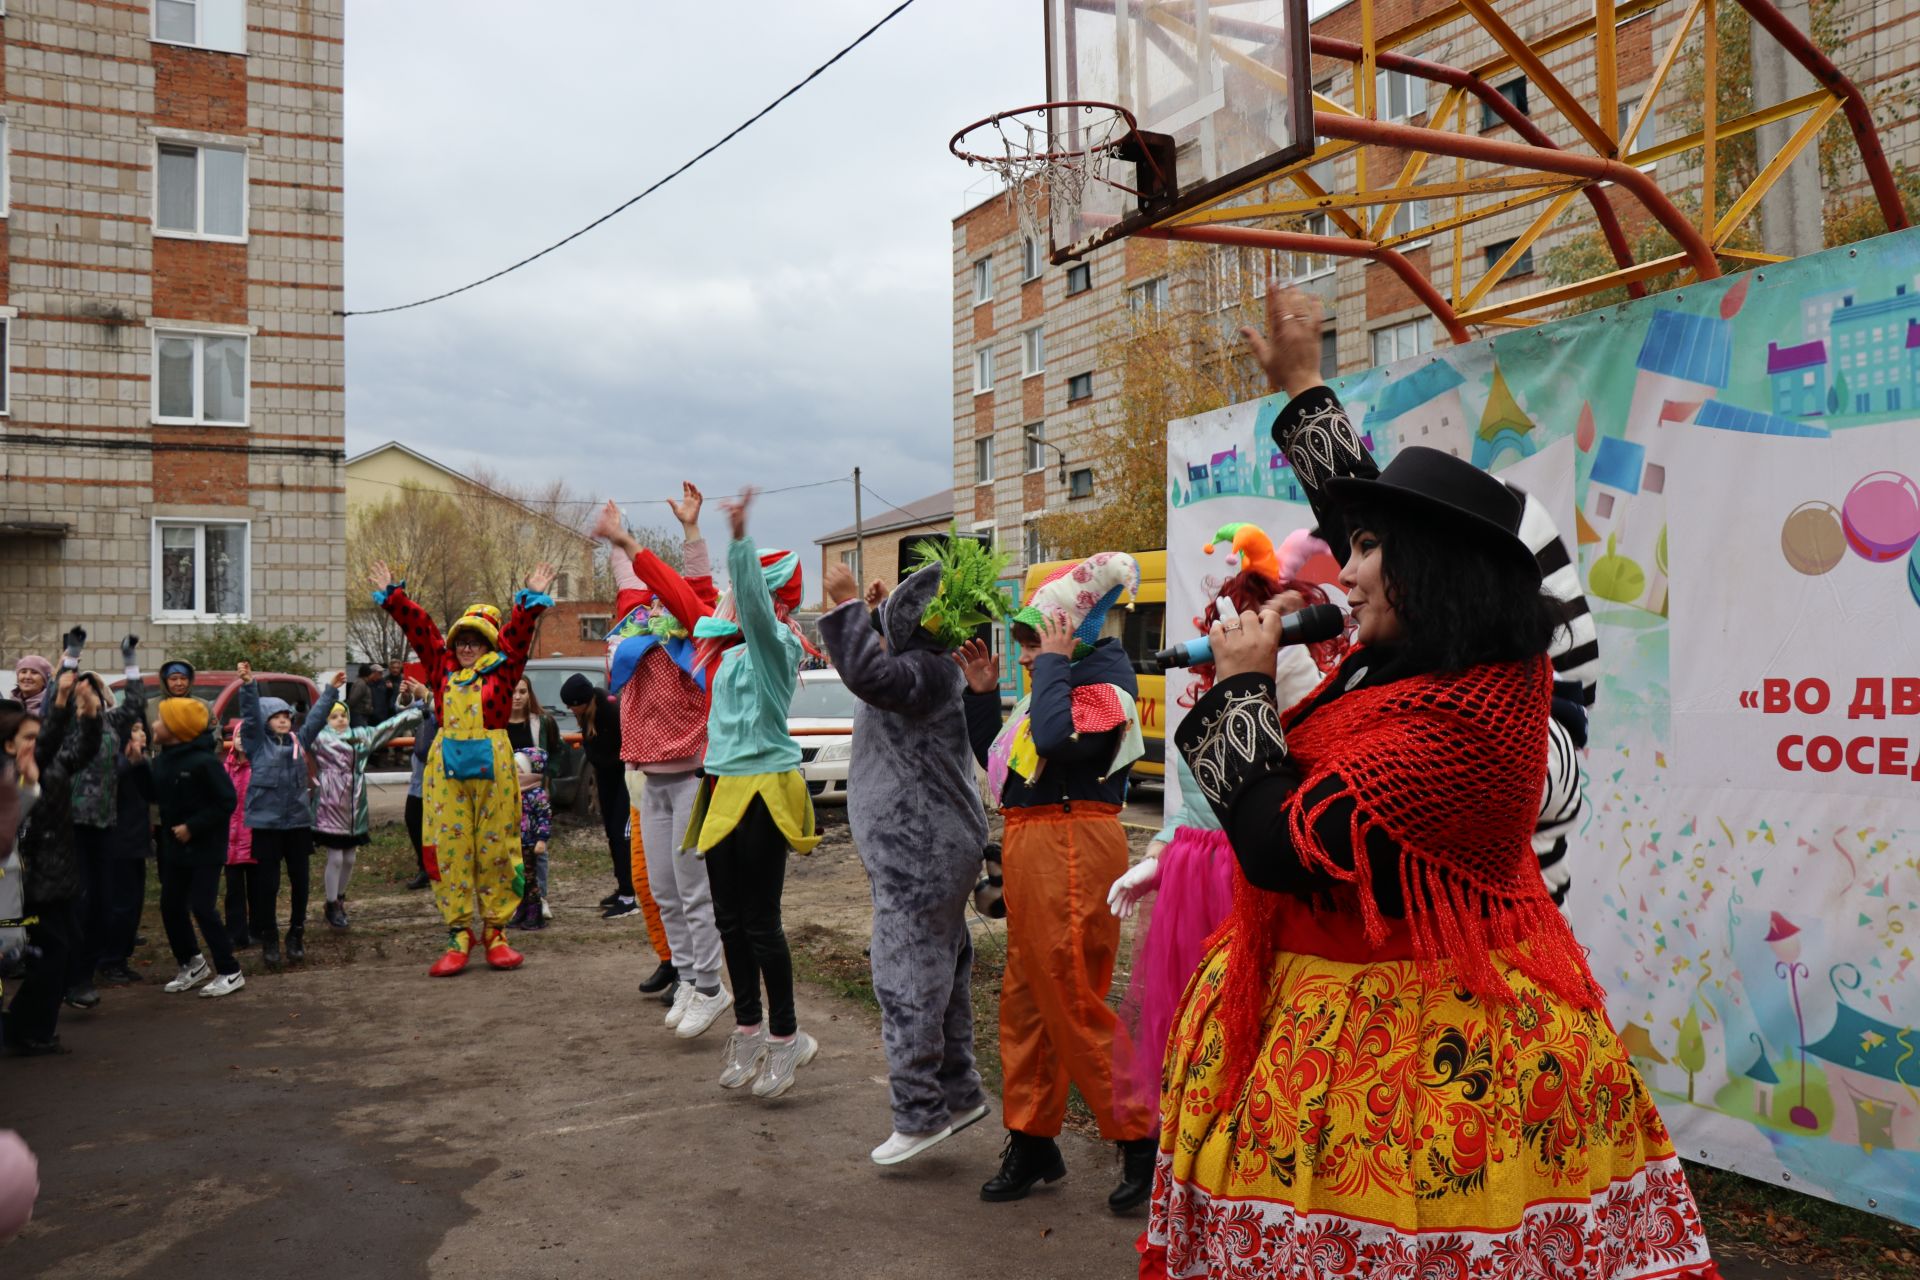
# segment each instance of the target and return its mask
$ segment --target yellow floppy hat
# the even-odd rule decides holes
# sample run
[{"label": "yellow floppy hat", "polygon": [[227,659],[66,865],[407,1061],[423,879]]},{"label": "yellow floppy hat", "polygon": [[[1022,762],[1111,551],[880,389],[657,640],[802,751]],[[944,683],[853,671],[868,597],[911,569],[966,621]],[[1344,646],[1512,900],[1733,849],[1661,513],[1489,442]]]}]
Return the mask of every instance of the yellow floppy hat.
[{"label": "yellow floppy hat", "polygon": [[447,631],[446,639],[449,649],[453,645],[455,637],[461,630],[471,630],[483,637],[490,647],[498,649],[501,618],[498,608],[489,604],[476,604],[469,607]]},{"label": "yellow floppy hat", "polygon": [[205,732],[210,722],[210,713],[205,703],[191,697],[169,697],[159,701],[158,712],[161,720],[173,737],[180,742],[188,742]]}]

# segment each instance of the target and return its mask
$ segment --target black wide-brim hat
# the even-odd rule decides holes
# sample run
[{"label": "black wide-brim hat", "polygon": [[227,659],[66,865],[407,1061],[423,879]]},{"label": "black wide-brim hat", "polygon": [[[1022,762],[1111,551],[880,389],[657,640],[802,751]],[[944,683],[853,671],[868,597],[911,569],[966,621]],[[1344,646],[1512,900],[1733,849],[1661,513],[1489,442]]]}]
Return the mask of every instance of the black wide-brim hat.
[{"label": "black wide-brim hat", "polygon": [[1343,508],[1357,503],[1423,515],[1473,537],[1495,553],[1539,576],[1538,561],[1519,534],[1524,505],[1520,495],[1496,478],[1460,458],[1429,447],[1413,446],[1401,450],[1375,480],[1340,476],[1327,481],[1328,495]]}]

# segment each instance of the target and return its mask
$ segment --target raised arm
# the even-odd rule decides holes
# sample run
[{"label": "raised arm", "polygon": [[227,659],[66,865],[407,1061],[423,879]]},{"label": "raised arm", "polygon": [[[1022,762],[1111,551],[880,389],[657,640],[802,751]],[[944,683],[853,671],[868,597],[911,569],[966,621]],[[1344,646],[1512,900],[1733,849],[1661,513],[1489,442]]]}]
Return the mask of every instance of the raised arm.
[{"label": "raised arm", "polygon": [[728,551],[728,564],[736,617],[744,640],[756,664],[767,664],[767,670],[790,660],[780,636],[784,629],[774,611],[769,587],[754,544],[743,536],[731,542]]},{"label": "raised arm", "polygon": [[137,661],[138,637],[129,633],[121,642],[124,681],[118,704],[106,713],[107,727],[119,738],[123,738],[135,723],[145,721],[147,702],[144,684]]},{"label": "raised arm", "polygon": [[320,697],[309,711],[298,731],[298,737],[302,747],[310,747],[326,724],[328,713],[339,698],[338,685],[329,685],[322,692]]},{"label": "raised arm", "polygon": [[250,759],[265,751],[267,735],[266,722],[257,685],[252,679],[249,671],[243,670],[238,696],[240,715],[242,744]]},{"label": "raised arm", "polygon": [[372,565],[370,579],[374,585],[373,599],[399,626],[432,680],[438,680],[446,651],[443,638],[431,615],[406,594],[404,583],[392,580],[389,566],[383,560]]},{"label": "raised arm", "polygon": [[547,592],[556,575],[551,565],[541,564],[529,575],[526,587],[516,593],[510,615],[500,633],[500,651],[504,660],[495,671],[509,688],[518,683],[525,668],[538,619],[555,602]]},{"label": "raised arm", "polygon": [[856,597],[838,605],[820,619],[821,637],[846,687],[860,700],[881,709],[908,715],[924,715],[954,694],[951,664],[944,657],[928,652],[891,653],[882,645],[865,604]]},{"label": "raised arm", "polygon": [[422,706],[416,702],[380,723],[353,732],[359,735],[361,744],[367,752],[377,751],[403,730],[417,726],[422,720]]}]

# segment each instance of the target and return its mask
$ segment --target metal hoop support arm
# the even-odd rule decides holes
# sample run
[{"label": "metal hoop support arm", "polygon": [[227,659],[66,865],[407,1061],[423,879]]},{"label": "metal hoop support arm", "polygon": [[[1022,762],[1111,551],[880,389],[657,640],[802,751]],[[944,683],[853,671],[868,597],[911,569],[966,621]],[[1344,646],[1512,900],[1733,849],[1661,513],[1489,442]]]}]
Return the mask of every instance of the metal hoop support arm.
[{"label": "metal hoop support arm", "polygon": [[1473,338],[1442,293],[1401,253],[1364,239],[1236,226],[1205,225],[1201,226],[1163,226],[1144,229],[1138,234],[1150,238],[1368,259],[1386,265],[1439,320],[1455,344],[1469,343]]}]

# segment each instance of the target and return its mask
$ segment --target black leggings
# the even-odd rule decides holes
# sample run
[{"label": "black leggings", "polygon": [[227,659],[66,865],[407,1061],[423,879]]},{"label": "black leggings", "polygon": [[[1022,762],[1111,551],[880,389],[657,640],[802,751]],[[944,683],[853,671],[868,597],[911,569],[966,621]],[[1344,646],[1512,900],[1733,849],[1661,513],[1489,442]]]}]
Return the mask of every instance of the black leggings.
[{"label": "black leggings", "polygon": [[602,819],[619,894],[630,899],[635,896],[631,865],[631,851],[627,833],[630,807],[625,768],[620,761],[609,764],[597,764],[593,766]]},{"label": "black leggings", "polygon": [[250,863],[227,864],[224,870],[225,891],[224,906],[224,920],[231,945],[250,935],[249,922],[251,907],[260,873],[258,865]]},{"label": "black leggings", "polygon": [[714,913],[734,994],[736,1022],[743,1027],[757,1025],[762,1018],[761,985],[764,981],[769,1034],[790,1037],[797,1029],[791,958],[780,915],[788,847],[764,802],[756,796],[736,827],[706,855],[705,864],[711,887]]},{"label": "black leggings", "polygon": [[254,933],[263,943],[277,946],[279,939],[277,903],[283,862],[290,887],[289,931],[303,931],[310,890],[310,861],[313,849],[311,828],[253,829],[252,851],[257,864],[253,874],[251,922]]},{"label": "black leggings", "polygon": [[198,925],[217,972],[224,975],[237,972],[239,967],[229,944],[228,934],[216,908],[217,891],[222,879],[222,868],[217,865],[194,865],[163,859],[160,866],[160,911],[170,946],[177,963],[184,967],[202,950],[195,945],[194,924]]},{"label": "black leggings", "polygon": [[417,872],[425,874],[423,847],[423,797],[410,794],[406,799],[404,809],[404,823],[416,857]]},{"label": "black leggings", "polygon": [[27,926],[28,944],[38,949],[39,955],[29,962],[26,976],[20,981],[5,1019],[5,1037],[8,1044],[43,1043],[54,1040],[62,999],[69,987],[68,970],[74,950],[81,945],[79,909],[71,899],[52,903],[29,903],[26,911],[38,921]]}]

